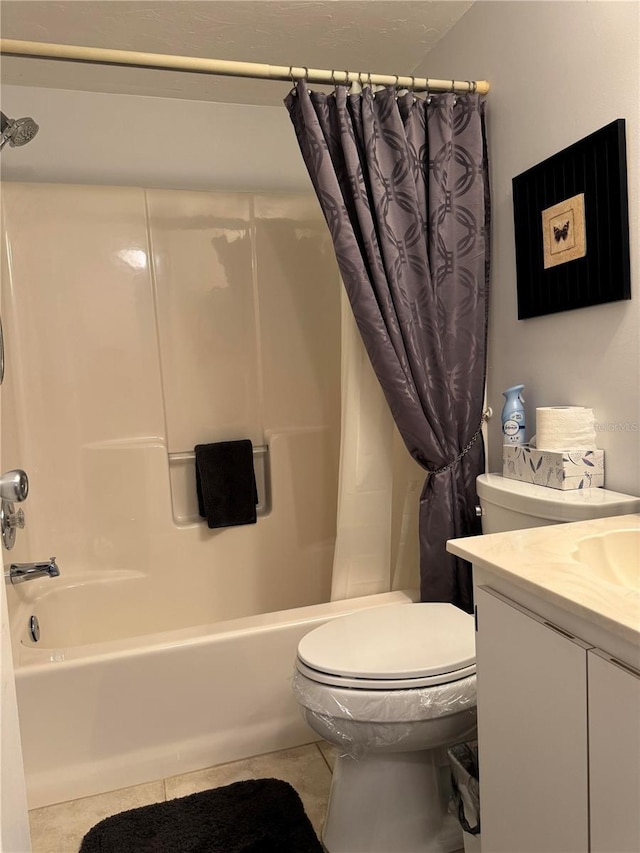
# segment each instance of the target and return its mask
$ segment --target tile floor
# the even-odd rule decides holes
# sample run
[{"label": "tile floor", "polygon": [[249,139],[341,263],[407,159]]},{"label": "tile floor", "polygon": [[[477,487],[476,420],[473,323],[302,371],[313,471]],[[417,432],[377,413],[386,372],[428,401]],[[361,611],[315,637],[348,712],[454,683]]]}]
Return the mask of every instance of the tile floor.
[{"label": "tile floor", "polygon": [[82,838],[89,829],[104,818],[122,811],[253,778],[278,778],[289,782],[298,793],[319,838],[327,804],[335,753],[334,747],[324,742],[318,743],[258,756],[132,787],[33,810],[29,813],[33,853],[78,853]]},{"label": "tile floor", "polygon": [[319,837],[329,793],[333,760],[332,747],[324,742],[276,752],[107,793],[32,810],[29,814],[33,853],[78,853],[82,838],[91,827],[104,818],[122,811],[182,796],[252,778],[279,778],[290,783],[298,793]]}]

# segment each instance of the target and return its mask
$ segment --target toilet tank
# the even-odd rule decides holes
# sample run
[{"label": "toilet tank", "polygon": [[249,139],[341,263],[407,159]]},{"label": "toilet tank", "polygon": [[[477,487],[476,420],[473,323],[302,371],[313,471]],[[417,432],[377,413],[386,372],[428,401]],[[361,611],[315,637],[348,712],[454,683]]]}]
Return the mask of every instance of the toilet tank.
[{"label": "toilet tank", "polygon": [[542,526],[564,522],[574,522],[597,518],[640,512],[640,498],[634,497],[600,488],[593,488],[562,491],[506,478],[499,474],[482,474],[476,480],[482,515],[482,534]]}]

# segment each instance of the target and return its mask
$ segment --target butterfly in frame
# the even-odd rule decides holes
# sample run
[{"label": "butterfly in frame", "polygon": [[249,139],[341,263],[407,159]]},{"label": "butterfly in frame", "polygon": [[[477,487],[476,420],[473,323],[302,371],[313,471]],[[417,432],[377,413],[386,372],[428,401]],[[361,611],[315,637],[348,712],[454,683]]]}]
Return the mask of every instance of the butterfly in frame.
[{"label": "butterfly in frame", "polygon": [[566,221],[564,225],[560,228],[556,226],[553,226],[554,236],[556,242],[560,242],[560,240],[566,240],[568,236],[570,222]]}]

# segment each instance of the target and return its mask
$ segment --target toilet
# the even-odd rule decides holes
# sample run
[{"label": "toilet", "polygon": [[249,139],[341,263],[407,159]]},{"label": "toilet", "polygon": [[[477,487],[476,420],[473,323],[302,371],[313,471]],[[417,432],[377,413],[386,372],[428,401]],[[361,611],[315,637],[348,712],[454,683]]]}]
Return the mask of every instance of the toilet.
[{"label": "toilet", "polygon": [[[474,739],[476,722],[475,635],[474,617],[449,604],[410,603],[377,606],[334,619],[305,635],[299,643],[292,688],[308,725],[321,737],[338,747],[322,841],[328,853],[453,853],[464,846],[458,819],[448,812],[449,770],[446,755],[447,746]],[[602,489],[560,491],[488,474],[477,479],[484,533],[639,512],[640,499]]]}]

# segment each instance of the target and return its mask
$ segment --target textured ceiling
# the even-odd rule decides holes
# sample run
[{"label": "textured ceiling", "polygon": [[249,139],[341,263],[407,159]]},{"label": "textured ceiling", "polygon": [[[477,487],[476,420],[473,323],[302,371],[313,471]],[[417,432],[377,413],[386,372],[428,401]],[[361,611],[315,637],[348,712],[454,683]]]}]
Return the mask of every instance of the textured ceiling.
[{"label": "textured ceiling", "polygon": [[[271,64],[410,75],[428,52],[472,5],[470,0],[296,0],[287,3],[279,0],[74,0],[65,3],[54,0],[1,0],[0,5],[0,34],[7,38],[266,63]],[[3,83],[241,103],[281,105],[284,83],[269,81],[262,82],[165,71],[83,65],[76,63],[2,56]],[[429,69],[429,75],[438,78],[438,69]]]}]

